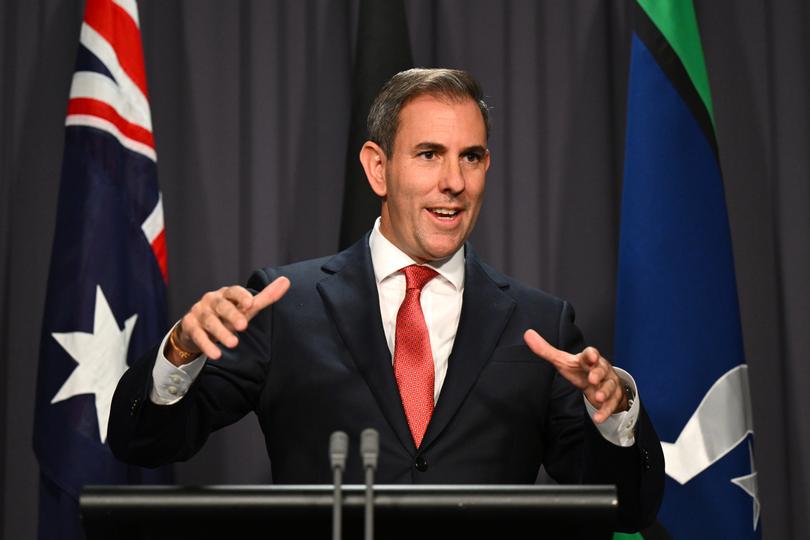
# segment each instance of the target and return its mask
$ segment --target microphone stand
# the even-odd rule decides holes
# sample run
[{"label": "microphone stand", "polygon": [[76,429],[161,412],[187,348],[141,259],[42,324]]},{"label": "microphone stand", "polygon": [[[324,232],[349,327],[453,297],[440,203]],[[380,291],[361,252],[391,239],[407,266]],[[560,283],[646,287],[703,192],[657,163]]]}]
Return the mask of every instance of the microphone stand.
[{"label": "microphone stand", "polygon": [[365,498],[365,508],[364,512],[365,522],[365,540],[373,540],[374,535],[373,516],[374,512],[373,499],[373,492],[374,476],[377,466],[379,451],[379,435],[377,431],[371,428],[367,428],[361,434],[361,452],[365,474],[366,485]]},{"label": "microphone stand", "polygon": [[334,486],[333,509],[332,536],[332,540],[341,540],[342,528],[342,474],[345,469],[349,443],[348,437],[346,433],[342,431],[336,431],[330,435],[329,448],[329,453],[331,466],[333,470]]}]

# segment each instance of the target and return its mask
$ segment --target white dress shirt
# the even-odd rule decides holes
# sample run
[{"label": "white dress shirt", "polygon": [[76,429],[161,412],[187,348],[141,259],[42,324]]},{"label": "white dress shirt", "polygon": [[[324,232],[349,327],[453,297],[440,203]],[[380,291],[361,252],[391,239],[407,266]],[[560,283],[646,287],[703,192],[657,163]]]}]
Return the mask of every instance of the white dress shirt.
[{"label": "white dress shirt", "polygon": [[[465,266],[464,248],[445,260],[429,262],[425,265],[435,270],[438,275],[426,283],[421,292],[420,301],[428,330],[435,371],[434,386],[434,405],[437,401],[448,369],[448,359],[452,350],[459,322],[464,288]],[[379,298],[381,316],[386,339],[393,364],[397,314],[406,294],[406,278],[401,269],[417,263],[395,246],[379,232],[379,218],[369,238],[369,245]]]},{"label": "white dress shirt", "polygon": [[[465,276],[465,259],[463,247],[447,259],[426,263],[439,274],[423,287],[420,299],[429,335],[435,370],[434,389],[434,403],[438,400],[448,368],[448,361],[454,342],[461,313]],[[405,296],[406,282],[402,268],[417,263],[393,244],[379,231],[379,217],[368,240],[380,305],[380,311],[386,339],[393,364],[397,312]],[[153,372],[153,386],[149,397],[153,403],[164,405],[173,404],[181,399],[201,370],[206,360],[205,356],[201,356],[190,363],[176,368],[163,354],[168,334],[160,346]],[[619,446],[632,446],[634,442],[634,429],[639,412],[639,400],[635,382],[629,374],[619,368],[615,368],[622,381],[630,387],[636,397],[630,410],[611,415],[604,423],[595,425],[605,439]],[[590,417],[597,411],[583,396]]]}]

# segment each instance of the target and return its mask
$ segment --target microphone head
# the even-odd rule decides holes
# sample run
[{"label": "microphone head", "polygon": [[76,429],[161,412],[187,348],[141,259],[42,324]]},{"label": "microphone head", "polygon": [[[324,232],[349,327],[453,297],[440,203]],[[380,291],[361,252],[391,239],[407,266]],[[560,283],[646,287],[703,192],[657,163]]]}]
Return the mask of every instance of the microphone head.
[{"label": "microphone head", "polygon": [[370,467],[376,470],[379,454],[379,434],[374,428],[367,428],[361,432],[360,451],[362,456],[364,469]]},{"label": "microphone head", "polygon": [[347,455],[348,455],[349,439],[347,434],[342,431],[336,431],[331,434],[329,444],[329,454],[332,469],[337,468],[341,470],[345,470]]}]

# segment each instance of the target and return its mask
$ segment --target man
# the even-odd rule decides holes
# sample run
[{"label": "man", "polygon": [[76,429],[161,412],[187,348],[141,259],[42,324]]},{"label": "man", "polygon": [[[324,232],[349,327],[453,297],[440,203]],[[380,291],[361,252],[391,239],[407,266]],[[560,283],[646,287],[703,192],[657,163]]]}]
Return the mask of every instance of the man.
[{"label": "man", "polygon": [[[397,74],[382,89],[369,114],[369,138],[359,155],[372,189],[382,199],[381,215],[370,234],[345,251],[331,257],[256,271],[245,288],[234,286],[207,293],[195,304],[154,352],[134,365],[122,378],[114,398],[109,431],[110,446],[120,459],[150,466],[191,457],[212,432],[254,410],[264,432],[274,480],[283,483],[330,483],[331,476],[325,450],[330,433],[340,428],[355,437],[363,428],[372,427],[380,432],[381,450],[378,479],[382,483],[533,483],[542,464],[557,482],[616,483],[620,501],[619,528],[638,529],[653,520],[663,492],[663,460],[658,439],[637,398],[630,375],[621,375],[595,349],[585,347],[569,304],[507,278],[480,262],[467,242],[481,207],[490,155],[487,148],[488,111],[477,83],[462,71],[416,69]],[[350,455],[346,475],[349,482],[363,481],[360,459]]]}]

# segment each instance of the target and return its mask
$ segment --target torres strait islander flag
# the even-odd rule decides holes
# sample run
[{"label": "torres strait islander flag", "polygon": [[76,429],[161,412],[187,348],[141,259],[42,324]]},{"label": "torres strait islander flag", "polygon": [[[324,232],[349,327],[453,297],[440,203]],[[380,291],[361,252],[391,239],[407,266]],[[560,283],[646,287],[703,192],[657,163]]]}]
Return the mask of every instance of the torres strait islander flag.
[{"label": "torres strait islander flag", "polygon": [[676,539],[759,538],[761,527],[746,360],[744,356],[730,232],[715,135],[715,125],[710,88],[692,0],[636,0],[628,92],[626,148],[619,251],[615,347],[615,362],[634,374],[644,402],[663,444],[667,477],[665,497],[658,518],[663,530],[642,533],[646,539],[667,536]]},{"label": "torres strait islander flag", "polygon": [[39,538],[82,538],[77,499],[83,486],[90,484],[160,483],[169,479],[168,470],[144,470],[118,462],[105,444],[111,400],[116,384],[130,362],[146,352],[167,331],[166,308],[167,268],[162,204],[156,176],[156,160],[141,43],[137,5],[134,0],[87,0],[68,107],[61,183],[41,339],[33,446],[40,465]]}]

